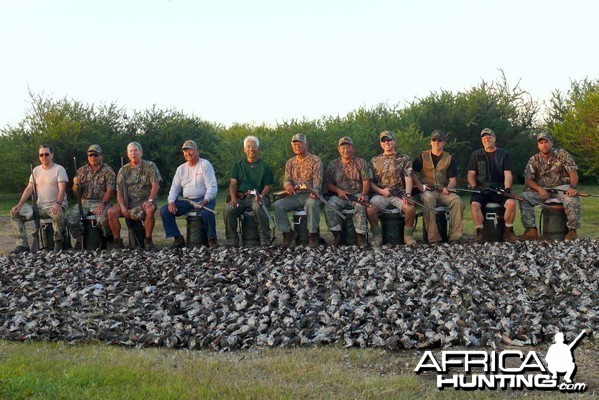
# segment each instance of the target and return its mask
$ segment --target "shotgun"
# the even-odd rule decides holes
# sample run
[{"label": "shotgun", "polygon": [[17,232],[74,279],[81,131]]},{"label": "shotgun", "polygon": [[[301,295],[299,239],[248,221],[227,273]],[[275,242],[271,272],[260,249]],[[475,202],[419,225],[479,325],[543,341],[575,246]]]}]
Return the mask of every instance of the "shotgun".
[{"label": "shotgun", "polygon": [[34,253],[38,252],[40,248],[41,236],[41,224],[39,210],[38,205],[37,188],[35,178],[33,171],[33,166],[31,163],[30,166],[31,174],[33,186],[32,199],[33,204],[32,204],[34,220],[34,225],[35,229],[33,235],[33,240],[31,248],[31,252]]},{"label": "shotgun", "polygon": [[[81,181],[76,186],[75,194],[77,202],[79,214],[80,214],[79,224],[80,230],[78,241],[81,247],[80,249],[83,251],[85,247],[84,244],[84,219],[82,201],[81,196],[82,192],[81,191]],[[76,177],[77,169],[77,163],[76,158],[74,155],[73,159],[75,174]]]}]

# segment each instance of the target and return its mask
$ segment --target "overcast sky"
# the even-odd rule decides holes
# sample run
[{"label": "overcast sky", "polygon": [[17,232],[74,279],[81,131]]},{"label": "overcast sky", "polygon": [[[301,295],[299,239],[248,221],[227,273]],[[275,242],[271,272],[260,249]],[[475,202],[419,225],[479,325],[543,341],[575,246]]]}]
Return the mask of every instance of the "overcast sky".
[{"label": "overcast sky", "polygon": [[316,118],[326,115],[341,116],[360,107],[371,107],[381,103],[399,105],[441,89],[457,92],[497,78],[501,67],[512,84],[518,83],[538,100],[547,100],[555,89],[568,90],[571,79],[599,79],[599,52],[597,48],[597,18],[599,10],[598,1],[508,0],[497,1],[347,0],[0,0],[0,127],[21,121],[29,105],[29,91],[57,99],[65,97],[88,103],[115,103],[131,111],[152,107],[173,108],[209,121],[228,125],[234,122],[276,123],[293,118]]}]

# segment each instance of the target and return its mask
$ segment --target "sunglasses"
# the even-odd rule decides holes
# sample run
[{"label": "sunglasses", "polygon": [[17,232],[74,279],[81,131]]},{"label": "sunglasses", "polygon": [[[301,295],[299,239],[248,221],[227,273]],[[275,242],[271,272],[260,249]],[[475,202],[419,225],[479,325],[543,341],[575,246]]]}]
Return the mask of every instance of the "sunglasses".
[{"label": "sunglasses", "polygon": [[49,157],[50,155],[50,153],[41,153],[37,156],[42,157]]},{"label": "sunglasses", "polygon": [[381,143],[393,141],[393,139],[387,138],[382,138],[380,141]]},{"label": "sunglasses", "polygon": [[97,157],[100,155],[97,153],[88,153],[88,157]]},{"label": "sunglasses", "polygon": [[435,139],[431,139],[431,141],[436,142],[443,142],[444,140],[437,138],[433,138]]}]

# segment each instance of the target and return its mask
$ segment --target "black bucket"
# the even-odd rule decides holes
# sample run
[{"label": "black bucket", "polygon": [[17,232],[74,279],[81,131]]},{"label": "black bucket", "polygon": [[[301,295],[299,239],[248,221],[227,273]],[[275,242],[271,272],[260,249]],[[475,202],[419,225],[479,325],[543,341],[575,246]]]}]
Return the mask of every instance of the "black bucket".
[{"label": "black bucket", "polygon": [[243,246],[260,246],[260,239],[258,227],[253,211],[247,211],[242,214],[241,221],[241,238]]},{"label": "black bucket", "polygon": [[383,244],[390,245],[397,245],[404,244],[404,230],[405,220],[399,209],[385,209],[380,215],[380,217],[382,228]]},{"label": "black bucket", "polygon": [[307,215],[304,209],[293,210],[293,219],[294,229],[297,234],[296,240],[296,244],[301,245],[307,245],[309,240],[307,225]]},{"label": "black bucket", "polygon": [[187,247],[194,247],[203,245],[208,246],[208,237],[206,228],[200,215],[200,211],[191,211],[186,214],[187,229],[187,233],[186,237]]},{"label": "black bucket", "polygon": [[101,230],[97,225],[97,221],[95,215],[88,215],[84,220],[83,226],[84,232],[84,249],[92,251],[103,248],[103,244],[105,240],[103,234]]},{"label": "black bucket", "polygon": [[355,228],[353,222],[353,216],[355,215],[355,211],[352,207],[351,209],[344,209],[340,211],[345,215],[346,219],[342,221],[342,228],[341,233],[342,239],[342,243],[346,245],[354,245],[356,236]]},{"label": "black bucket", "polygon": [[45,218],[40,220],[40,225],[41,239],[40,248],[47,250],[54,250],[54,232],[52,224],[52,220],[49,218]]},{"label": "black bucket", "polygon": [[505,211],[504,207],[497,203],[487,203],[483,210],[483,239],[487,242],[499,242],[503,241],[503,235],[505,227],[504,215]]},{"label": "black bucket", "polygon": [[563,240],[568,232],[567,219],[564,207],[562,203],[553,199],[551,199],[545,203],[551,207],[542,209],[540,218],[541,236],[546,239],[555,240]]},{"label": "black bucket", "polygon": [[[437,228],[443,242],[448,242],[448,228],[449,214],[448,210],[446,206],[441,205],[434,208],[435,212],[435,216]],[[428,233],[425,225],[423,220],[423,238],[425,242],[428,242]]]},{"label": "black bucket", "polygon": [[129,246],[131,249],[140,248],[144,248],[145,230],[142,222],[140,221],[129,220],[128,225],[128,232]]}]

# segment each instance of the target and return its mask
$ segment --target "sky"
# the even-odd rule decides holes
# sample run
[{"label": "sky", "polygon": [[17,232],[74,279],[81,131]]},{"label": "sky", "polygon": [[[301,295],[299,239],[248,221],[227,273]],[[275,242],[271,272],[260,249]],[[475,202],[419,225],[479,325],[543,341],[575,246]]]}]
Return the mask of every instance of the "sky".
[{"label": "sky", "polygon": [[599,52],[597,48],[596,18],[599,13],[599,2],[592,0],[571,1],[538,0],[363,0],[0,0],[0,128],[21,122],[30,106],[30,93],[57,99],[67,98],[90,104],[115,104],[129,111],[151,108],[173,109],[227,126],[235,123],[274,124],[293,119],[315,119],[325,116],[342,116],[361,107],[370,108],[382,103],[402,107],[409,102],[443,90],[458,92],[499,78],[501,68],[512,85],[518,84],[537,100],[546,102],[554,90],[568,91],[571,80],[599,79]]}]

